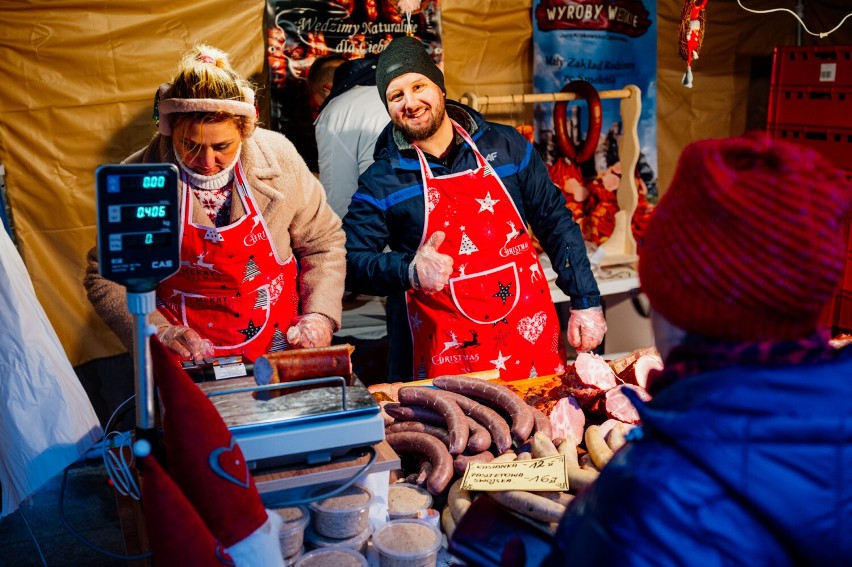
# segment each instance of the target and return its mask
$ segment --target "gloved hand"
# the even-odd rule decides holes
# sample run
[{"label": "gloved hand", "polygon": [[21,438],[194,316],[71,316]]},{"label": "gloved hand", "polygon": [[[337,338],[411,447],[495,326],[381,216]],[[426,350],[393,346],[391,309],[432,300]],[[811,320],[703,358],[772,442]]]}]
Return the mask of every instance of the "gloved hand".
[{"label": "gloved hand", "polygon": [[291,346],[299,348],[319,347],[330,346],[334,327],[332,320],[326,316],[319,313],[309,313],[294,318],[291,322],[291,326],[288,328],[286,336],[288,342]]},{"label": "gloved hand", "polygon": [[604,337],[607,327],[604,317],[602,307],[597,306],[591,308],[576,310],[572,309],[568,324],[567,335],[568,343],[579,352],[586,352],[592,350],[600,344]]},{"label": "gloved hand", "polygon": [[418,249],[409,267],[409,280],[414,290],[421,290],[425,293],[430,295],[441,291],[447,283],[452,272],[453,260],[450,256],[437,252],[438,248],[445,238],[445,233],[440,230],[431,235],[427,242]]},{"label": "gloved hand", "polygon": [[214,355],[213,345],[211,341],[207,339],[203,339],[198,333],[189,327],[177,325],[162,326],[158,330],[157,335],[162,344],[173,351],[179,354],[183,359],[191,360],[195,363],[202,363],[205,358],[212,358]]}]

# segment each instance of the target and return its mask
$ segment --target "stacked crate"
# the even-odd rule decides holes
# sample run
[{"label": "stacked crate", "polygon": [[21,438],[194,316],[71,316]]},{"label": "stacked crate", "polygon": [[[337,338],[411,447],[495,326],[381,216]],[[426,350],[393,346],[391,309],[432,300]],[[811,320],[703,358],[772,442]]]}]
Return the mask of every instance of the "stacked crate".
[{"label": "stacked crate", "polygon": [[[848,178],[852,181],[852,46],[815,46],[801,47],[785,46],[775,48],[771,81],[767,130],[773,137],[813,148],[846,172]],[[834,328],[835,333],[852,333],[852,233],[849,229],[852,219],[846,218],[847,257],[844,278],[840,287],[824,314],[823,320]]]}]

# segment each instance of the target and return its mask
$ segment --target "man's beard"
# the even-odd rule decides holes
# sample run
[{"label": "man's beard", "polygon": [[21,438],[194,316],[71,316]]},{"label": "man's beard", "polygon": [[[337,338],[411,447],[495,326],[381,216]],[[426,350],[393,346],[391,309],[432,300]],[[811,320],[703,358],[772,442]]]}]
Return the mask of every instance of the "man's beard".
[{"label": "man's beard", "polygon": [[431,119],[428,123],[417,128],[412,128],[405,123],[401,124],[395,124],[397,128],[401,131],[407,140],[411,142],[426,140],[432,136],[437,132],[441,125],[445,116],[445,105],[442,97],[437,106],[433,107],[432,112]]}]

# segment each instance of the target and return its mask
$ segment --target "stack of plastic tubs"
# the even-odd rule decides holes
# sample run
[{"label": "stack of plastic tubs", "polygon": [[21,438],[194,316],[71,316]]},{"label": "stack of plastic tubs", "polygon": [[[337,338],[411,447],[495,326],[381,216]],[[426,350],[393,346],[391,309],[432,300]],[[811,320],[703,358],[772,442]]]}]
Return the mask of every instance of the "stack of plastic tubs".
[{"label": "stack of plastic tubs", "polygon": [[[770,92],[767,130],[774,138],[789,141],[813,148],[846,172],[848,178],[852,180],[852,46],[811,46],[805,47],[784,46],[775,48]],[[852,235],[849,230],[852,218],[846,218],[847,252],[845,274],[842,284],[824,314],[824,322],[832,326],[835,333],[852,333]]]}]

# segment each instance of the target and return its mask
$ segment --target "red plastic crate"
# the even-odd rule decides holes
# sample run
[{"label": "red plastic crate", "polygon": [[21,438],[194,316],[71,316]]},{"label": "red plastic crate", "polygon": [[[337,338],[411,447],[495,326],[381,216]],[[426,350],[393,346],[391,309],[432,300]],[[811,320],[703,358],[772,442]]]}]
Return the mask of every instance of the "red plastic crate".
[{"label": "red plastic crate", "polygon": [[796,85],[852,86],[852,46],[779,46],[774,49],[773,69],[771,83],[773,87]]},{"label": "red plastic crate", "polygon": [[852,87],[808,86],[782,86],[773,89],[770,95],[770,103],[768,115],[768,123],[770,127],[777,124],[799,124],[806,123],[810,126],[818,126],[835,129],[852,129]]},{"label": "red plastic crate", "polygon": [[770,124],[767,129],[773,138],[780,139],[799,144],[813,149],[820,153],[839,168],[848,171],[852,171],[852,130],[847,130],[832,128],[819,127],[797,124]]}]

